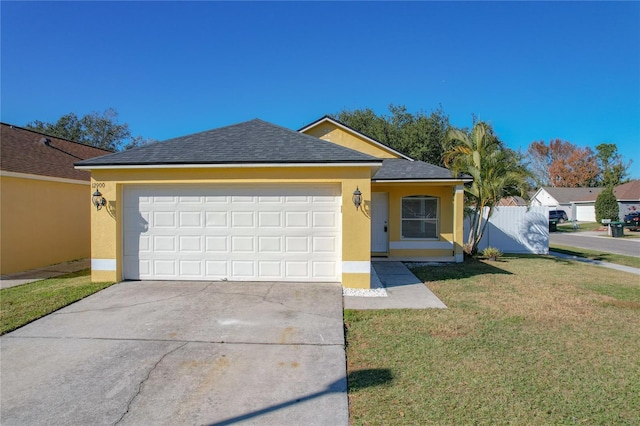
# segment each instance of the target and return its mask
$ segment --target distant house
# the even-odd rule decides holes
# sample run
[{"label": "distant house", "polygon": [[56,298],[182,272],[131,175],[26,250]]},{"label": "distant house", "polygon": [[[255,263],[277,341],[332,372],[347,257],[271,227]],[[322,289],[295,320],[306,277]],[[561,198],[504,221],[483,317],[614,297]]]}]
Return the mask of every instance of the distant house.
[{"label": "distant house", "polygon": [[615,187],[614,190],[619,206],[620,217],[621,221],[625,216],[631,212],[640,210],[640,180],[635,180]]},{"label": "distant house", "polygon": [[519,196],[509,196],[507,197],[501,198],[497,204],[497,206],[527,206],[528,202],[523,198]]},{"label": "distant house", "polygon": [[75,169],[74,162],[107,154],[108,151],[43,134],[0,122],[0,274],[12,273],[71,260],[90,257],[90,226],[91,192],[89,172]]},{"label": "distant house", "polygon": [[[605,188],[570,188],[542,187],[535,192],[531,198],[531,205],[536,206],[547,206],[551,209],[560,209],[565,210],[570,220],[574,220],[586,222],[596,222],[595,209],[595,201],[597,197]],[[620,219],[622,220],[625,215],[633,211],[640,210],[640,180],[636,180],[614,187],[614,193],[618,202]]]},{"label": "distant house", "polygon": [[551,209],[560,209],[566,212],[570,220],[575,220],[585,222],[595,222],[595,201],[598,195],[605,188],[576,188],[542,187],[535,192],[531,200],[531,206],[547,206]]}]

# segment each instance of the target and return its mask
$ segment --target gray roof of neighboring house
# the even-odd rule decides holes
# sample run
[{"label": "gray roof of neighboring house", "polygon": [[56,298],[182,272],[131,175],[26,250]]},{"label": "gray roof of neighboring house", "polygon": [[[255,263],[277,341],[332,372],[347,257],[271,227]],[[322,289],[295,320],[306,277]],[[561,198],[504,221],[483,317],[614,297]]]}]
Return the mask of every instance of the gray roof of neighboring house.
[{"label": "gray roof of neighboring house", "polygon": [[589,201],[595,201],[599,193],[605,189],[603,188],[576,188],[554,187],[542,187],[547,193],[557,200],[558,204],[567,204],[572,202]]},{"label": "gray roof of neighboring house", "polygon": [[640,201],[640,180],[635,180],[616,186],[614,189],[614,193],[618,201]]},{"label": "gray roof of neighboring house", "polygon": [[472,178],[470,176],[464,175],[457,177],[449,170],[444,168],[420,161],[412,161],[404,159],[384,159],[381,167],[377,172],[372,179],[373,181],[386,180],[435,180],[454,179],[458,178],[468,180]]},{"label": "gray roof of neighboring house", "polygon": [[381,162],[377,158],[348,148],[257,119],[250,121],[180,137],[76,163],[77,166],[160,165],[181,164],[224,164],[287,163],[334,163]]}]

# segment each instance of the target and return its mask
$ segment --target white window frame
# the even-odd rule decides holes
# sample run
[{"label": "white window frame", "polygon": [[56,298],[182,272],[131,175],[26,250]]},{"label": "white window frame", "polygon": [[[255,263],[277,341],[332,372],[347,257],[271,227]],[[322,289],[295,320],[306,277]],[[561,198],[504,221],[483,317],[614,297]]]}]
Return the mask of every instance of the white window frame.
[{"label": "white window frame", "polygon": [[[440,211],[440,201],[439,197],[424,195],[413,195],[411,196],[405,196],[401,198],[400,210],[400,236],[402,240],[439,240],[440,231],[439,233]],[[436,200],[436,218],[403,218],[403,204],[405,199],[416,200],[416,199],[429,200]],[[435,223],[435,237],[405,237],[403,231],[404,221],[415,221]]]}]

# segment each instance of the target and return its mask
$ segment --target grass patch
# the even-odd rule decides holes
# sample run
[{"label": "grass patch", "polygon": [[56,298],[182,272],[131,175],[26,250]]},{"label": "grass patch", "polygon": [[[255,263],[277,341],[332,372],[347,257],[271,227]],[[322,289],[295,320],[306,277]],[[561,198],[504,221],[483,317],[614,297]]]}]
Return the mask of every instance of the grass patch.
[{"label": "grass patch", "polygon": [[[528,425],[567,424],[640,424],[640,282],[630,274],[545,256],[533,257],[508,256],[501,262],[472,261],[464,264],[418,268],[413,271],[450,307],[444,310],[345,311],[351,425],[402,424],[505,424]],[[360,375],[368,377],[370,381],[356,381]]]},{"label": "grass patch", "polygon": [[0,335],[9,332],[94,293],[112,285],[113,282],[91,283],[90,268],[65,275],[0,290]]},{"label": "grass patch", "polygon": [[557,232],[571,232],[594,231],[598,231],[603,225],[597,222],[578,222],[580,229],[573,229],[573,222],[568,221],[561,224],[557,223]]},{"label": "grass patch", "polygon": [[640,268],[640,257],[627,256],[618,254],[602,252],[579,248],[559,245],[550,244],[549,249],[552,251],[585,258],[613,263],[638,268]]}]

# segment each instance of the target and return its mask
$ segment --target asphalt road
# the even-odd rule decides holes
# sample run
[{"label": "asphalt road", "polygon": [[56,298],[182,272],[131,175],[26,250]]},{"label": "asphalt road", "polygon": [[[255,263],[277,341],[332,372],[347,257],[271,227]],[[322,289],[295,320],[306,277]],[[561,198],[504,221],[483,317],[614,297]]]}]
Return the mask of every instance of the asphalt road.
[{"label": "asphalt road", "polygon": [[640,257],[640,232],[632,232],[625,229],[625,233],[638,236],[638,238],[612,238],[601,232],[577,232],[573,233],[553,232],[549,234],[549,242],[552,244],[575,247],[591,250],[625,255],[629,256]]}]

